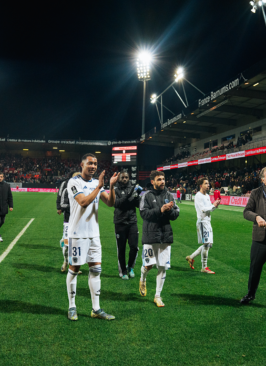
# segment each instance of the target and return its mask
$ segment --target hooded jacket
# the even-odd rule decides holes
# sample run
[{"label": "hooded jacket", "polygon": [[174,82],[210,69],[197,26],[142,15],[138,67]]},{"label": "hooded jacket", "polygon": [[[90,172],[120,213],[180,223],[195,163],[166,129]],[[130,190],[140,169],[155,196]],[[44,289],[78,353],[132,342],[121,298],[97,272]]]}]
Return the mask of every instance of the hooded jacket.
[{"label": "hooded jacket", "polygon": [[140,197],[138,196],[134,198],[132,196],[135,187],[129,182],[125,186],[120,182],[118,182],[115,188],[115,195],[116,197],[114,207],[115,207],[114,216],[114,224],[130,224],[137,223],[136,207],[139,207]]},{"label": "hooded jacket", "polygon": [[[168,189],[160,190],[156,190],[152,188],[152,189],[144,193],[144,194],[141,198],[140,207],[140,214],[143,219],[143,223],[142,244],[154,244],[173,243],[173,233],[170,222],[176,220],[179,215],[179,208],[176,204],[174,199],[171,193],[166,190]],[[161,208],[165,203],[169,203],[171,201],[175,202],[173,208],[169,211],[162,213]]]}]

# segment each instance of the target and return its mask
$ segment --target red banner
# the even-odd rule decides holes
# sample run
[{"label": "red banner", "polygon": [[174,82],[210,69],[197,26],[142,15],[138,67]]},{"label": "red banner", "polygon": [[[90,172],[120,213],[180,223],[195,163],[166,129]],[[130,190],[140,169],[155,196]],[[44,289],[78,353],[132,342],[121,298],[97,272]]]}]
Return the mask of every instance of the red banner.
[{"label": "red banner", "polygon": [[222,155],[214,157],[211,158],[211,162],[215,162],[222,161],[226,160],[226,154],[225,154],[223,155]]},{"label": "red banner", "polygon": [[[246,207],[247,203],[248,203],[249,197],[228,196],[221,196],[221,203],[222,205],[226,205],[242,207]],[[214,197],[212,194],[210,197],[211,202],[213,203],[214,201]]]},{"label": "red banner", "polygon": [[170,169],[177,169],[178,168],[178,164],[173,164],[175,165],[170,165]]},{"label": "red banner", "polygon": [[247,150],[245,152],[245,156],[249,156],[261,154],[265,154],[266,152],[266,147],[261,147],[259,148]]},{"label": "red banner", "polygon": [[188,166],[191,166],[198,165],[198,160],[193,160],[195,161],[190,161],[188,162]]}]

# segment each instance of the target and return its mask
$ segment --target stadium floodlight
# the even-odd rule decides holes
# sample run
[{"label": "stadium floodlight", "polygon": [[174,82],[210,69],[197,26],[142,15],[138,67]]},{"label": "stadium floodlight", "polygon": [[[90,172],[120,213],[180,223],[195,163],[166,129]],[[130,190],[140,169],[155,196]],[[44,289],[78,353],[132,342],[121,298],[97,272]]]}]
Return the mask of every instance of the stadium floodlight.
[{"label": "stadium floodlight", "polygon": [[178,81],[183,79],[184,77],[184,71],[183,67],[179,67],[176,72],[175,77],[175,81],[178,82]]},{"label": "stadium floodlight", "polygon": [[150,67],[152,59],[152,56],[150,52],[144,51],[139,54],[137,61],[137,68],[138,78],[141,80],[150,80]]},{"label": "stadium floodlight", "polygon": [[143,82],[143,100],[142,121],[142,135],[144,135],[145,131],[145,109],[146,89],[146,82],[151,79],[150,78],[150,70],[152,59],[152,54],[148,51],[143,51],[139,53],[137,60],[137,69],[138,79]]},{"label": "stadium floodlight", "polygon": [[155,103],[157,99],[157,95],[155,94],[153,94],[150,99],[151,103],[154,104]]},{"label": "stadium floodlight", "polygon": [[251,11],[252,12],[255,14],[258,9],[259,6],[262,10],[263,15],[265,23],[266,26],[266,14],[264,8],[265,5],[266,7],[266,0],[252,0],[249,2],[251,6],[252,6]]}]

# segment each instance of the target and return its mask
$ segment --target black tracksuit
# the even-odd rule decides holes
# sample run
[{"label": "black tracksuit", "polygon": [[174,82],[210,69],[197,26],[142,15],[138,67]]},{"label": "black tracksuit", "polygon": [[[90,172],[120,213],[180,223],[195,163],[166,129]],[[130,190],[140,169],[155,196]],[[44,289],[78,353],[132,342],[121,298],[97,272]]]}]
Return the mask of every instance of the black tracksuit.
[{"label": "black tracksuit", "polygon": [[11,189],[9,184],[3,181],[4,182],[0,182],[0,228],[4,223],[6,214],[8,214],[8,207],[11,208],[13,208],[13,199]]},{"label": "black tracksuit", "polygon": [[127,240],[130,248],[128,264],[128,267],[134,268],[135,262],[137,257],[138,249],[138,232],[136,211],[136,207],[139,207],[139,203],[140,199],[138,195],[135,197],[133,196],[134,192],[134,187],[129,182],[125,187],[120,181],[115,188],[115,192],[116,198],[114,206],[115,207],[114,216],[115,231],[117,244],[118,262],[119,272],[120,276],[127,274],[126,261],[125,259],[126,245]]},{"label": "black tracksuit", "polygon": [[64,214],[64,222],[67,223],[69,222],[70,212],[70,207],[68,195],[67,186],[69,179],[62,182],[59,189],[56,202],[57,208],[57,210],[61,210]]}]

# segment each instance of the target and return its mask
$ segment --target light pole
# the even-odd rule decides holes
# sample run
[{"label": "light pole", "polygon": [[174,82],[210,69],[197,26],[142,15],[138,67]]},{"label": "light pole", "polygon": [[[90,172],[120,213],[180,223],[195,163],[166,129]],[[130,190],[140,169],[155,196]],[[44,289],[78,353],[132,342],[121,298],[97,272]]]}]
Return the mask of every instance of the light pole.
[{"label": "light pole", "polygon": [[143,52],[139,54],[137,61],[137,69],[138,77],[140,81],[143,81],[143,99],[142,120],[142,136],[145,132],[145,110],[146,90],[146,82],[151,79],[150,78],[150,66],[152,57],[150,53],[148,52]]}]

